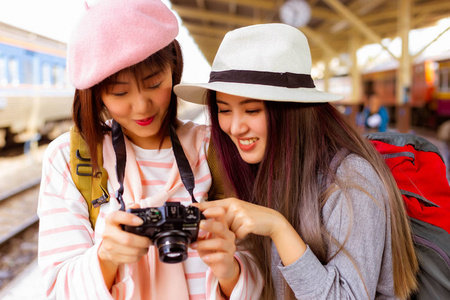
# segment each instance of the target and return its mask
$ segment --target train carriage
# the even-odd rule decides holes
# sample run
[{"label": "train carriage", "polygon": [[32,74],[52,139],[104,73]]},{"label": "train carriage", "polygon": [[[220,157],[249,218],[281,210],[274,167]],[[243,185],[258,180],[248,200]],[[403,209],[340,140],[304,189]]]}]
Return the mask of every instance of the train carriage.
[{"label": "train carriage", "polygon": [[66,75],[66,44],[5,24],[0,22],[0,147],[10,144],[23,142],[37,136],[55,135],[60,132],[63,123],[66,128],[71,114],[71,106],[73,98],[73,88],[68,82]]},{"label": "train carriage", "polygon": [[[450,51],[448,51],[432,57],[425,57],[412,63],[412,81],[407,97],[404,101],[408,103],[411,108],[411,121],[413,126],[436,129],[444,122],[450,120]],[[391,61],[384,64],[380,64],[369,70],[365,70],[361,76],[361,83],[362,91],[359,99],[352,99],[351,79],[347,74],[329,78],[328,87],[329,92],[336,93],[344,96],[344,101],[336,103],[343,113],[347,114],[347,108],[351,111],[355,109],[359,111],[364,104],[363,96],[366,89],[371,86],[381,101],[384,106],[389,110],[391,124],[396,122],[396,110],[398,106],[396,96],[396,80],[397,76],[398,62]],[[317,89],[324,90],[324,84],[323,79],[315,79]],[[352,123],[356,120],[348,120]],[[351,116],[355,117],[356,113]]]}]

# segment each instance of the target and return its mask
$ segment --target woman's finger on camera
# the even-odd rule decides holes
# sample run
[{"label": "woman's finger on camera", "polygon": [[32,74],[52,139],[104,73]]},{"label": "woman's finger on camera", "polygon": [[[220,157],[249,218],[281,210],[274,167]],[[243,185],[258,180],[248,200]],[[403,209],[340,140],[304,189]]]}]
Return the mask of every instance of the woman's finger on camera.
[{"label": "woman's finger on camera", "polygon": [[98,253],[100,258],[112,261],[116,264],[125,263],[136,262],[144,255],[148,252],[148,247],[131,247],[127,245],[119,243],[107,238],[103,240]]},{"label": "woman's finger on camera", "polygon": [[192,205],[197,207],[202,211],[206,210],[208,208],[217,207],[221,207],[227,210],[230,205],[235,198],[225,198],[225,199],[210,201],[198,203],[193,203]]},{"label": "woman's finger on camera", "polygon": [[143,224],[143,220],[141,218],[130,213],[125,212],[121,211],[115,211],[108,215],[105,221],[106,225],[116,225],[114,226],[123,225],[138,226]]},{"label": "woman's finger on camera", "polygon": [[203,214],[206,218],[211,219],[215,219],[224,218],[226,214],[226,210],[222,207],[209,207],[211,208],[206,208],[203,212]]},{"label": "woman's finger on camera", "polygon": [[225,239],[232,239],[234,242],[234,233],[230,231],[230,230],[228,226],[229,225],[224,222],[217,221],[213,220],[203,220],[200,224],[200,229],[206,231],[219,237]]},{"label": "woman's finger on camera", "polygon": [[105,230],[103,234],[103,240],[118,245],[123,245],[124,247],[142,249],[147,249],[151,244],[150,239],[144,236],[140,236],[135,234],[126,232],[118,228],[115,228],[111,230]]},{"label": "woman's finger on camera", "polygon": [[140,204],[138,203],[128,203],[130,204],[126,204],[125,207],[127,209],[136,209],[140,208]]}]

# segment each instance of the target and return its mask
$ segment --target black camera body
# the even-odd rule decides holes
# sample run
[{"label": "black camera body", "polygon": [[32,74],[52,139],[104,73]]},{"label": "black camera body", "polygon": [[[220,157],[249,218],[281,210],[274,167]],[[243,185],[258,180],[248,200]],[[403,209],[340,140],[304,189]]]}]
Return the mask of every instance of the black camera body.
[{"label": "black camera body", "polygon": [[133,226],[123,225],[123,229],[128,232],[143,236],[149,237],[158,249],[159,253],[159,258],[162,262],[169,263],[176,263],[184,261],[187,257],[187,249],[190,243],[196,241],[198,234],[200,221],[204,218],[202,214],[197,207],[183,205],[179,202],[166,202],[164,206],[158,207],[153,207],[137,209],[128,209],[127,212],[131,213],[143,219],[143,224],[139,226]]}]

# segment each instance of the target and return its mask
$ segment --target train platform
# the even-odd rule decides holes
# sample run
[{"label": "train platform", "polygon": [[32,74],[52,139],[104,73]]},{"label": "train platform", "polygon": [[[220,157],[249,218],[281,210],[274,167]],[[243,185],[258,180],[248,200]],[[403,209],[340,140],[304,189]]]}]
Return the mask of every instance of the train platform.
[{"label": "train platform", "polygon": [[22,186],[31,184],[41,177],[41,168],[43,155],[46,148],[46,146],[40,146],[31,150],[26,154],[10,157],[0,157],[0,197],[6,197],[7,194],[11,194],[18,190],[20,190]]},{"label": "train platform", "polygon": [[[43,289],[40,280],[40,272],[37,264],[37,260],[35,260],[18,276],[0,291],[0,300],[44,299],[45,299]],[[39,151],[30,156],[28,161],[21,159],[21,166],[16,169],[22,174],[26,174],[25,170],[36,175],[39,171],[43,149],[39,149]],[[420,130],[412,132],[425,138],[437,146],[444,158],[448,160],[450,150],[446,144],[436,138],[434,133]],[[8,163],[6,159],[0,157],[0,170],[5,170],[4,165],[8,166],[7,170],[14,170],[11,158]],[[450,161],[445,161],[450,171]],[[450,181],[450,175],[448,172],[447,177]],[[33,167],[29,167],[31,162],[32,162]],[[0,180],[4,175],[0,174]]]}]

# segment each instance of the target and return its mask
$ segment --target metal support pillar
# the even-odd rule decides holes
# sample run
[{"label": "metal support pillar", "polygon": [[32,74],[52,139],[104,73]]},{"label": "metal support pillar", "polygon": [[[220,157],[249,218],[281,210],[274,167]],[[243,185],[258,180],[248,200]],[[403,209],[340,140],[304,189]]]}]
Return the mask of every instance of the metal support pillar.
[{"label": "metal support pillar", "polygon": [[402,41],[402,54],[399,62],[399,66],[397,74],[396,89],[396,124],[398,132],[409,132],[411,125],[411,119],[410,94],[412,77],[411,62],[411,56],[409,52],[409,32],[411,28],[411,24],[412,0],[400,0],[398,10],[398,25],[399,35]]},{"label": "metal support pillar", "polygon": [[357,127],[356,120],[357,115],[359,112],[359,107],[361,103],[361,93],[362,89],[361,84],[361,73],[359,67],[358,68],[357,51],[360,46],[360,37],[359,33],[355,30],[353,30],[353,33],[349,41],[349,50],[352,64],[350,72],[351,76],[352,88],[350,103],[348,103],[348,108],[349,114],[347,119],[351,125]]}]

